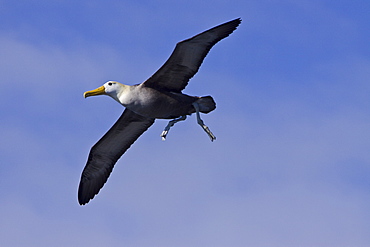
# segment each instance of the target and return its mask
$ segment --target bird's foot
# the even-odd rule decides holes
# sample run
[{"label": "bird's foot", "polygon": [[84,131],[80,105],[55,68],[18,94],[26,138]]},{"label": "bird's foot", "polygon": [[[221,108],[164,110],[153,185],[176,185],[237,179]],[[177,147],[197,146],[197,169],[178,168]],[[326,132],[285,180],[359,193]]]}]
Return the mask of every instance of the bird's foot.
[{"label": "bird's foot", "polygon": [[160,137],[161,135],[162,141],[164,141],[166,140],[167,133],[168,135],[168,130],[165,130],[161,133]]},{"label": "bird's foot", "polygon": [[166,139],[166,137],[171,127],[176,123],[180,121],[184,121],[186,118],[186,116],[182,116],[176,119],[174,119],[170,121],[169,122],[163,131],[160,136],[161,136],[163,141],[167,140]]},{"label": "bird's foot", "polygon": [[216,138],[215,136],[206,125],[203,124],[201,125],[205,132],[207,133],[210,138],[212,142],[217,139]]},{"label": "bird's foot", "polygon": [[204,123],[200,116],[199,104],[196,102],[194,102],[193,105],[196,111],[197,121],[198,124],[200,125],[210,138],[212,142],[216,139],[216,138],[212,132],[210,130]]}]

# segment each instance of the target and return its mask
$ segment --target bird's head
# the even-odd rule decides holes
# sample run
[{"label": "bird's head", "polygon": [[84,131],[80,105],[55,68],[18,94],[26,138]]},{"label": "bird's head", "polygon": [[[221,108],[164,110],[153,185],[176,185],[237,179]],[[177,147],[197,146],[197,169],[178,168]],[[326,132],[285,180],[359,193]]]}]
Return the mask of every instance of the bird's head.
[{"label": "bird's head", "polygon": [[118,82],[114,81],[108,81],[102,86],[90,91],[85,92],[84,95],[85,98],[92,96],[101,95],[106,95],[110,96],[114,99],[118,101],[119,101],[118,98],[121,92],[122,93],[124,90],[126,85],[124,85]]}]

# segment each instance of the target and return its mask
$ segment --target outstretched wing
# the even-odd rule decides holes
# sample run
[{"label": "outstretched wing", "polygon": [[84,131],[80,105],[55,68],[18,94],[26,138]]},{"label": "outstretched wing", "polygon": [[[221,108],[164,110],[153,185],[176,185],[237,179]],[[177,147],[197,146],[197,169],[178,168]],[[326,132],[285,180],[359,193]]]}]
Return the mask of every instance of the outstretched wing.
[{"label": "outstretched wing", "polygon": [[229,22],[222,24],[197,35],[189,39],[179,42],[176,46],[173,52],[169,58],[161,68],[147,80],[144,82],[145,86],[165,90],[176,92],[181,92],[186,86],[189,80],[196,74],[204,59],[210,50],[217,42],[231,34],[237,27],[241,23],[241,19],[236,19]]},{"label": "outstretched wing", "polygon": [[106,182],[116,162],[137,139],[144,132],[154,123],[154,119],[141,116],[128,109],[126,109],[117,121],[105,135],[91,148],[87,163],[82,173],[79,186],[78,197],[79,203],[83,205],[87,203],[96,195]]}]

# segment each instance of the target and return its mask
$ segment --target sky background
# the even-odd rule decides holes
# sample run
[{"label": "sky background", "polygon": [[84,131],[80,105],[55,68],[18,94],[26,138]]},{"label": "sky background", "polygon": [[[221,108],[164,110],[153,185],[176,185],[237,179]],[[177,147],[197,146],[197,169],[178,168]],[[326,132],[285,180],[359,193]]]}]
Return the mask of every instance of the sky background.
[{"label": "sky background", "polygon": [[[0,246],[20,246],[174,246],[179,247],[192,246],[317,247],[370,246],[370,29],[370,2],[363,0],[340,1],[275,0],[103,1],[21,1],[0,0],[0,115]],[[159,136],[168,121],[159,120],[138,140],[118,162],[106,185],[88,205],[80,206],[77,201],[78,183],[91,146],[112,126],[124,108],[108,97],[83,98],[83,92],[97,87],[110,79],[132,85],[140,83],[153,74],[167,59],[176,43],[224,22],[242,17],[243,22],[233,34],[216,45],[205,60],[199,72],[183,92],[192,95],[212,95],[217,103],[217,109],[202,118],[218,139],[212,144],[193,116],[173,127],[164,143]]]}]

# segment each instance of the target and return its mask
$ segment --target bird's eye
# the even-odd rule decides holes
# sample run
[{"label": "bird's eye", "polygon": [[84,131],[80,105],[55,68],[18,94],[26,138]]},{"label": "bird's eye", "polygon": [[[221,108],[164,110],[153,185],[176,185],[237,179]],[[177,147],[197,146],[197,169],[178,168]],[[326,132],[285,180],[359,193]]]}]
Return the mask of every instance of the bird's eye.
[{"label": "bird's eye", "polygon": [[111,83],[108,83],[109,86],[112,86],[113,83],[109,82]]}]

